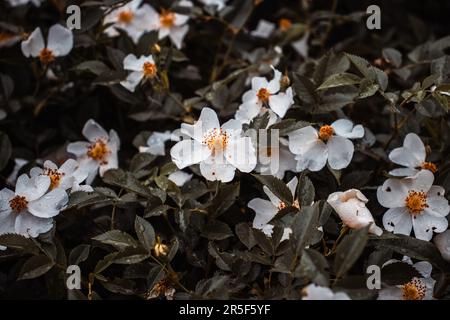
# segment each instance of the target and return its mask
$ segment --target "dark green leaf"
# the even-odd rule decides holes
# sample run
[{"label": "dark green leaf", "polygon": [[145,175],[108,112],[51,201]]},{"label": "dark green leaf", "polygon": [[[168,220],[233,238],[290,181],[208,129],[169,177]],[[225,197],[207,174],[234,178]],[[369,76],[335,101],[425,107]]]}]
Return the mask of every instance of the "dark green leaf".
[{"label": "dark green leaf", "polygon": [[287,186],[283,181],[276,177],[269,175],[264,175],[252,174],[256,179],[265,186],[278,198],[282,201],[288,206],[291,206],[293,201],[293,196],[291,192]]},{"label": "dark green leaf", "polygon": [[33,279],[41,276],[48,272],[55,264],[55,262],[45,255],[41,254],[42,255],[33,256],[26,261],[20,270],[18,280]]},{"label": "dark green leaf", "polygon": [[362,253],[366,245],[368,238],[368,226],[358,230],[353,230],[352,233],[344,237],[344,238],[338,246],[336,250],[335,269],[336,277],[339,278],[346,274],[358,259]]},{"label": "dark green leaf", "polygon": [[152,226],[149,222],[142,218],[138,216],[136,216],[135,223],[135,231],[140,242],[143,246],[149,252],[153,249],[155,242],[155,232]]}]

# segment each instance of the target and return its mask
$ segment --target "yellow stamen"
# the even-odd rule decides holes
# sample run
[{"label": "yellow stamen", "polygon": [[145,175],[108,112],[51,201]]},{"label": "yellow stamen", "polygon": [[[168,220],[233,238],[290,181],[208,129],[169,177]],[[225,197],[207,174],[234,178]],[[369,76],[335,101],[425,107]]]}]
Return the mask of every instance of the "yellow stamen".
[{"label": "yellow stamen", "polygon": [[45,168],[43,174],[49,176],[50,180],[50,190],[51,190],[59,186],[62,178],[63,175],[64,177],[64,173],[62,173],[55,169]]},{"label": "yellow stamen", "polygon": [[415,278],[406,284],[402,286],[402,294],[403,300],[423,300],[425,296],[426,290],[426,286],[423,281],[417,278]]},{"label": "yellow stamen", "polygon": [[229,138],[229,137],[228,133],[220,128],[214,128],[209,131],[206,134],[203,139],[203,143],[207,145],[210,150],[211,150],[213,155],[217,154],[216,153],[216,152],[225,150],[228,144]]},{"label": "yellow stamen", "polygon": [[145,77],[150,78],[154,78],[156,74],[157,70],[155,63],[145,62],[143,66],[143,72]]},{"label": "yellow stamen", "polygon": [[268,102],[271,94],[270,93],[266,88],[262,88],[257,92],[257,96],[258,98],[261,102],[266,103]]},{"label": "yellow stamen", "polygon": [[279,21],[279,27],[281,31],[285,32],[289,30],[292,26],[292,21],[289,19],[285,18],[281,18]]},{"label": "yellow stamen", "polygon": [[105,141],[101,139],[98,139],[98,140],[91,144],[88,148],[87,155],[91,158],[98,161],[102,162],[102,164],[107,164],[106,156],[111,152],[110,151]]},{"label": "yellow stamen", "polygon": [[420,167],[423,169],[428,170],[434,173],[437,171],[437,167],[434,163],[430,162],[423,162]]},{"label": "yellow stamen", "polygon": [[9,201],[10,208],[11,208],[13,212],[18,213],[22,212],[23,210],[27,209],[28,203],[27,199],[23,196],[16,195],[16,196]]},{"label": "yellow stamen", "polygon": [[163,9],[160,15],[160,23],[162,27],[169,28],[173,27],[175,24],[175,18],[176,18],[174,13],[168,10]]},{"label": "yellow stamen", "polygon": [[130,10],[125,10],[118,13],[118,21],[124,24],[130,24],[134,18],[134,13]]},{"label": "yellow stamen", "polygon": [[45,48],[40,51],[39,56],[40,61],[44,64],[47,64],[55,60],[55,57],[53,53],[50,49],[46,48]]},{"label": "yellow stamen", "polygon": [[319,131],[319,137],[322,141],[326,141],[330,139],[333,135],[334,131],[333,127],[329,125],[325,125],[321,127]]},{"label": "yellow stamen", "polygon": [[427,200],[427,196],[425,192],[411,191],[409,191],[408,195],[405,200],[405,205],[408,209],[411,215],[417,215],[421,213],[425,208],[428,208]]}]

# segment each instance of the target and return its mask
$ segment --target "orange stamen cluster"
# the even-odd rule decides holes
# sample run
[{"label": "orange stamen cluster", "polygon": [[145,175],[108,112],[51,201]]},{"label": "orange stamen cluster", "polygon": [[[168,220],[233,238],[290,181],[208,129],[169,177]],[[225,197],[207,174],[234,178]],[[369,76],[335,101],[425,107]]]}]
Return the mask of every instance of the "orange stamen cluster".
[{"label": "orange stamen cluster", "polygon": [[95,160],[99,161],[103,164],[106,164],[107,162],[106,158],[110,151],[105,141],[101,139],[98,139],[88,147],[87,155],[91,158]]},{"label": "orange stamen cluster", "polygon": [[414,278],[409,282],[402,286],[402,294],[403,300],[423,300],[425,296],[426,290],[426,286],[423,281],[417,278]]},{"label": "orange stamen cluster", "polygon": [[281,18],[279,21],[279,27],[281,31],[285,32],[289,30],[292,26],[292,21],[289,19],[285,18]]},{"label": "orange stamen cluster", "polygon": [[148,78],[154,78],[156,74],[157,70],[156,65],[153,63],[149,62],[145,62],[143,65],[143,72],[145,77]]},{"label": "orange stamen cluster", "polygon": [[412,191],[409,191],[408,195],[405,200],[405,205],[408,209],[411,215],[417,215],[419,214],[426,208],[428,208],[427,200],[427,196],[425,192],[420,192],[410,190]]},{"label": "orange stamen cluster", "polygon": [[18,213],[22,212],[23,210],[27,209],[28,203],[27,199],[23,196],[16,195],[16,196],[9,201],[10,208],[11,208],[13,212]]},{"label": "orange stamen cluster", "polygon": [[218,151],[223,151],[227,147],[229,139],[229,136],[227,132],[220,128],[215,128],[208,131],[208,133],[204,136],[203,141],[203,143],[207,145],[210,150],[211,150],[213,155]]},{"label": "orange stamen cluster", "polygon": [[63,175],[64,177],[64,173],[62,173],[55,169],[45,168],[43,174],[49,176],[50,180],[50,188],[51,190],[59,186],[62,178]]},{"label": "orange stamen cluster", "polygon": [[323,125],[319,130],[319,137],[323,142],[327,141],[333,136],[334,132],[334,130],[332,126],[328,125]]},{"label": "orange stamen cluster", "polygon": [[423,169],[428,170],[434,173],[437,171],[437,167],[434,163],[430,162],[423,162],[420,167]]},{"label": "orange stamen cluster", "polygon": [[267,103],[269,100],[271,94],[270,93],[266,88],[262,88],[257,92],[257,96],[260,102],[261,101],[263,103]]},{"label": "orange stamen cluster", "polygon": [[46,48],[45,48],[40,51],[39,56],[40,61],[44,64],[47,64],[55,60],[55,57],[53,53],[50,49]]},{"label": "orange stamen cluster", "polygon": [[134,13],[130,10],[125,10],[118,13],[118,21],[124,24],[130,24],[132,21],[134,17]]},{"label": "orange stamen cluster", "polygon": [[[280,201],[278,205],[278,209],[279,211],[286,208],[286,203],[282,201]],[[299,201],[297,199],[292,203],[292,207],[299,209],[300,207]]]},{"label": "orange stamen cluster", "polygon": [[162,27],[169,28],[173,27],[175,24],[175,18],[176,18],[174,13],[168,10],[165,10],[163,9],[160,15],[160,23]]}]

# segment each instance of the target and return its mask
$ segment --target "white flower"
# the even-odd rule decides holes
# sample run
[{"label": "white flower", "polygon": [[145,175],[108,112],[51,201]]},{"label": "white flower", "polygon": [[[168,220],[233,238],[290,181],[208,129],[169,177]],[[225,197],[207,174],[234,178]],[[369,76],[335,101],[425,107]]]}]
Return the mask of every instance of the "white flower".
[{"label": "white flower", "polygon": [[136,87],[141,81],[143,79],[152,79],[156,76],[157,72],[157,67],[153,58],[152,55],[146,56],[142,56],[138,59],[134,54],[130,54],[125,57],[123,62],[125,70],[133,71],[128,75],[126,80],[120,82],[120,84],[130,91],[134,93]]},{"label": "white flower", "polygon": [[[263,231],[267,236],[271,236],[273,231],[273,225],[268,223],[276,216],[278,212],[286,207],[286,203],[279,199],[276,195],[271,192],[267,186],[263,186],[263,190],[270,200],[271,201],[259,198],[252,199],[247,206],[255,211],[255,217],[253,221],[253,228]],[[295,176],[287,185],[287,186],[291,192],[293,201],[293,206],[299,209],[299,202],[294,198],[298,182],[298,180]],[[289,235],[292,231],[289,227],[284,229],[283,240],[288,239]]]},{"label": "white flower", "polygon": [[444,196],[445,190],[439,186],[433,185],[434,177],[430,171],[426,170],[422,170],[414,176],[401,179],[388,179],[377,189],[377,197],[380,204],[389,209],[383,216],[383,222],[384,228],[388,231],[392,231],[397,234],[410,235],[412,227],[416,238],[428,241],[432,238],[433,232],[440,233],[447,229],[448,223],[446,217],[450,210],[448,202]]},{"label": "white flower", "polygon": [[82,167],[73,159],[68,159],[58,168],[56,164],[51,161],[47,160],[44,163],[43,168],[36,167],[31,169],[30,174],[31,178],[42,175],[50,177],[50,185],[49,189],[52,190],[56,188],[60,188],[64,190],[72,189],[72,191],[78,191],[82,190],[90,192],[94,190],[89,185],[81,186],[79,185],[88,177],[88,172]]},{"label": "white flower", "polygon": [[242,130],[241,123],[235,120],[230,120],[221,126],[215,111],[209,108],[203,108],[199,120],[193,125],[181,124],[181,132],[190,137],[179,142],[172,147],[171,152],[172,159],[179,169],[195,164],[200,163],[200,172],[206,179],[211,181],[218,180],[224,182],[230,182],[234,177],[236,168],[243,172],[250,172],[256,167],[256,153],[250,137],[241,137]]},{"label": "white flower", "polygon": [[98,170],[101,177],[108,169],[114,169],[118,167],[118,157],[117,153],[120,148],[120,140],[115,130],[110,130],[109,134],[97,123],[91,119],[86,122],[82,131],[83,135],[90,141],[88,142],[82,141],[71,143],[67,146],[67,151],[75,155],[80,167],[87,171],[89,175],[86,180],[87,184],[91,184],[97,174]]},{"label": "white flower", "polygon": [[56,188],[48,192],[51,182],[50,177],[41,175],[30,178],[24,173],[17,180],[15,192],[5,188],[0,191],[0,234],[9,233],[16,233],[28,237],[36,237],[40,234],[49,231],[52,227],[52,217],[56,216],[68,202],[68,197],[65,191],[60,188]]},{"label": "white flower", "polygon": [[269,38],[271,34],[272,34],[276,27],[275,24],[263,19],[262,19],[258,21],[257,28],[249,33],[254,37],[257,37],[265,39]]},{"label": "white flower", "polygon": [[413,176],[418,173],[422,169],[426,169],[432,171],[434,174],[437,170],[436,165],[430,162],[426,162],[426,152],[425,147],[423,143],[419,137],[414,133],[410,133],[404,138],[403,146],[392,150],[389,155],[389,159],[393,162],[407,168],[402,168],[394,169],[388,173],[395,176]]},{"label": "white flower", "polygon": [[151,18],[145,8],[145,3],[140,9],[139,7],[143,0],[133,0],[118,8],[110,12],[104,19],[104,24],[112,24],[103,31],[110,37],[114,37],[120,34],[117,30],[122,30],[126,32],[133,41],[134,43],[138,43],[139,39],[142,35],[144,33],[153,29],[147,27],[147,20]]},{"label": "white flower", "polygon": [[302,290],[302,293],[304,293],[304,298],[303,296],[302,300],[351,300],[351,298],[344,292],[333,292],[330,288],[326,287],[319,286],[315,284],[312,283],[306,287]]},{"label": "white flower", "polygon": [[445,260],[450,261],[450,230],[447,230],[442,233],[435,236],[434,238],[434,242],[436,246]]},{"label": "white flower", "polygon": [[[158,30],[158,36],[159,40],[163,39],[168,36],[174,45],[179,49],[182,47],[182,43],[185,36],[188,31],[189,27],[187,23],[189,16],[181,14],[176,13],[169,10],[163,9],[159,14],[152,6],[145,4],[141,7],[146,11],[148,28],[152,30]],[[188,1],[183,1],[178,4],[182,6],[189,7],[193,5]]]},{"label": "white flower", "polygon": [[65,56],[72,50],[73,44],[73,34],[70,30],[58,24],[54,24],[49,30],[48,37],[46,45],[41,31],[39,27],[34,30],[28,38],[21,43],[21,47],[23,54],[27,57],[39,57],[41,62],[47,64],[53,61],[56,57]]},{"label": "white flower", "polygon": [[173,182],[179,187],[181,187],[188,181],[192,179],[193,174],[189,174],[183,171],[179,170],[172,173],[168,176],[168,179]]},{"label": "white flower", "polygon": [[225,3],[228,1],[226,0],[198,0],[201,2],[205,5],[208,6],[214,6],[217,8],[217,12],[218,11],[222,10],[225,6]]},{"label": "white flower", "polygon": [[258,149],[258,163],[254,170],[262,174],[269,174],[277,177],[281,179],[284,177],[286,171],[296,171],[296,161],[293,154],[289,150],[288,145],[288,141],[280,137],[278,146],[270,146],[264,147],[260,145]]},{"label": "white flower", "polygon": [[359,229],[365,227],[370,224],[369,232],[379,236],[383,233],[382,229],[377,226],[370,211],[366,206],[368,200],[361,191],[355,189],[351,189],[344,192],[335,192],[329,195],[327,201],[337,213],[345,225],[353,229]]},{"label": "white flower", "polygon": [[249,123],[250,121],[261,113],[266,112],[268,107],[271,110],[281,118],[285,115],[290,106],[294,103],[293,98],[292,87],[287,88],[285,92],[280,92],[280,81],[282,76],[281,72],[272,67],[274,72],[274,78],[269,81],[264,77],[253,77],[251,83],[251,89],[244,93],[242,99],[242,103],[236,113],[235,118],[245,123]]},{"label": "white flower", "polygon": [[32,3],[34,6],[39,7],[44,0],[8,0],[9,4],[12,6],[17,6],[24,5],[30,3]]},{"label": "white flower", "polygon": [[149,137],[147,140],[147,146],[143,146],[139,147],[139,152],[148,153],[153,155],[164,156],[165,154],[165,142],[171,140],[172,138],[172,134],[169,130],[164,132],[153,132]]},{"label": "white flower", "polygon": [[306,32],[302,38],[296,41],[291,44],[295,51],[300,55],[305,58],[309,57],[308,56],[309,47],[308,42],[309,36],[309,32]]},{"label": "white flower", "polygon": [[308,126],[294,131],[288,134],[289,138],[289,149],[295,154],[298,161],[297,166],[298,172],[307,169],[311,171],[319,171],[327,164],[327,159],[331,168],[337,170],[345,168],[348,166],[353,156],[354,150],[353,144],[349,139],[364,137],[364,129],[362,125],[353,126],[352,121],[345,119],[339,119],[331,124],[322,126],[318,131],[311,126]]},{"label": "white flower", "polygon": [[379,291],[378,296],[378,300],[433,300],[433,295],[432,297],[435,281],[431,276],[432,266],[428,261],[421,261],[414,264],[409,257],[404,257],[402,262],[398,260],[393,259],[386,262],[383,267],[393,263],[406,263],[414,267],[422,277],[415,277],[409,282],[403,285],[388,287]]}]

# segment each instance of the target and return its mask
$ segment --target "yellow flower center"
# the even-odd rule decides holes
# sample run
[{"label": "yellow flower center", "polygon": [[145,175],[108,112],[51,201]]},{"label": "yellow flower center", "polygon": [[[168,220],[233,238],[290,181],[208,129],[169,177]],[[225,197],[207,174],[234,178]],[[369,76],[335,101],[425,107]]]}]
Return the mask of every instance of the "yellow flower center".
[{"label": "yellow flower center", "polygon": [[172,12],[168,10],[163,9],[160,15],[160,23],[162,27],[169,28],[173,27],[175,23],[175,14]]},{"label": "yellow flower center", "polygon": [[423,281],[417,278],[415,278],[406,284],[402,286],[402,294],[403,300],[422,300],[425,296],[426,290],[426,286]]},{"label": "yellow flower center", "polygon": [[44,64],[47,64],[53,61],[54,61],[55,57],[53,53],[50,49],[46,48],[44,48],[40,51],[39,56],[40,61]]},{"label": "yellow flower center", "polygon": [[326,141],[330,139],[333,135],[334,131],[333,127],[329,125],[323,125],[319,130],[319,137],[322,141]]},{"label": "yellow flower center", "polygon": [[289,19],[285,18],[281,18],[279,21],[279,27],[281,31],[285,32],[289,30],[292,26],[292,21]]},{"label": "yellow flower center", "polygon": [[11,208],[13,212],[18,213],[22,212],[23,210],[27,209],[28,203],[27,199],[23,196],[16,195],[16,196],[9,201],[10,208]]},{"label": "yellow flower center", "polygon": [[205,135],[203,139],[203,143],[207,145],[210,150],[211,150],[213,155],[217,154],[216,153],[216,152],[225,150],[228,144],[229,138],[229,137],[228,133],[220,128],[216,128],[212,129]]},{"label": "yellow flower center", "polygon": [[434,163],[430,162],[423,162],[420,167],[423,169],[429,170],[430,171],[434,173],[437,171],[437,167]]},{"label": "yellow flower center", "polygon": [[143,66],[143,72],[145,77],[150,78],[151,78],[155,77],[157,69],[155,63],[145,62]]},{"label": "yellow flower center", "polygon": [[91,158],[95,160],[99,161],[105,164],[107,163],[106,158],[110,151],[105,141],[101,139],[98,139],[98,140],[91,144],[88,148],[87,155]]},{"label": "yellow flower center", "polygon": [[[282,201],[280,201],[278,207],[278,209],[279,211],[285,208],[286,208],[286,203]],[[292,207],[299,209],[300,207],[300,205],[297,199],[292,203]]]},{"label": "yellow flower center", "polygon": [[266,88],[262,88],[257,92],[257,96],[258,98],[261,102],[266,103],[268,102],[271,94],[270,93]]},{"label": "yellow flower center", "polygon": [[125,10],[118,13],[118,21],[124,24],[130,24],[132,21],[134,17],[134,13],[130,10]]},{"label": "yellow flower center", "polygon": [[417,215],[421,213],[424,209],[428,207],[427,200],[427,196],[425,192],[411,191],[409,191],[408,195],[405,200],[405,205],[408,209],[411,215]]},{"label": "yellow flower center", "polygon": [[45,168],[43,174],[49,176],[50,180],[50,190],[51,190],[59,186],[62,176],[64,176],[64,173],[62,173],[55,169]]}]

